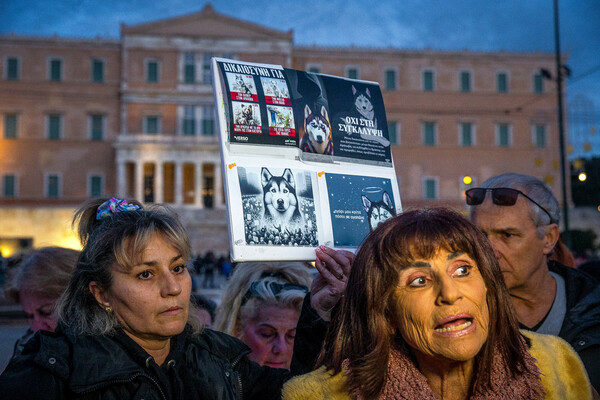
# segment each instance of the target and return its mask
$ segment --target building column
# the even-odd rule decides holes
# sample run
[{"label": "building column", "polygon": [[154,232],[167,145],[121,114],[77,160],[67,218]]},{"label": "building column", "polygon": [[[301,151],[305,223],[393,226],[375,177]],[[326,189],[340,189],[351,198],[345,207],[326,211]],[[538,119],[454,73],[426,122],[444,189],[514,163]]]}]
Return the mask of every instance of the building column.
[{"label": "building column", "polygon": [[143,188],[144,190],[144,165],[143,161],[135,161],[135,199],[142,203],[143,203],[144,197]]},{"label": "building column", "polygon": [[162,161],[155,162],[154,192],[154,197],[155,203],[164,203],[164,184],[163,169],[163,165]]},{"label": "building column", "polygon": [[126,177],[126,163],[120,160],[117,164],[117,198],[126,198],[127,196],[126,190],[127,186]]},{"label": "building column", "polygon": [[175,164],[175,205],[182,205],[183,203],[183,165],[180,161]]},{"label": "building column", "polygon": [[214,163],[214,208],[223,208],[222,181],[221,166],[220,162]]},{"label": "building column", "polygon": [[203,173],[203,163],[195,163],[195,196],[194,203],[196,207],[200,208],[204,208],[204,200],[202,195],[203,189],[204,180]]}]

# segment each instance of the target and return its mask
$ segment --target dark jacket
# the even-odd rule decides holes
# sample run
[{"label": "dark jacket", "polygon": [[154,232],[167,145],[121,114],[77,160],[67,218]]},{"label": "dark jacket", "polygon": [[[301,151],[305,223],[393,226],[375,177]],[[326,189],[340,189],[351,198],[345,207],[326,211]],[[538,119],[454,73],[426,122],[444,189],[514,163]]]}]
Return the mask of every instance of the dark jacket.
[{"label": "dark jacket", "polygon": [[568,342],[579,355],[583,362],[592,384],[596,390],[600,390],[600,287],[599,282],[589,275],[570,267],[565,266],[554,261],[548,263],[550,271],[558,274],[564,278],[567,302],[565,318],[559,336]]},{"label": "dark jacket", "polygon": [[182,333],[171,339],[171,352],[162,366],[158,366],[146,352],[121,331],[112,336],[76,336],[65,333],[51,333],[41,331],[28,342],[21,355],[13,359],[0,377],[0,397],[5,400],[12,399],[161,399],[169,400],[184,399],[279,399],[282,384],[290,375],[289,371],[259,366],[245,356],[251,351],[244,343],[230,336],[207,329],[199,335],[194,335],[189,325]]}]

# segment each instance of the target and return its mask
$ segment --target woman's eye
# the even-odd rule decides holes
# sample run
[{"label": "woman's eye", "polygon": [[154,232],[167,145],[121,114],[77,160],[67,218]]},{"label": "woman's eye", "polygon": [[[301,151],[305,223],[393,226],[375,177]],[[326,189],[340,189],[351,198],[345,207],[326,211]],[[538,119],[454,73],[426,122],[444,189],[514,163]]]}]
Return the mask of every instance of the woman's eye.
[{"label": "woman's eye", "polygon": [[181,264],[174,267],[173,270],[176,273],[183,273],[187,268],[185,264]]},{"label": "woman's eye", "polygon": [[259,334],[262,338],[267,339],[269,339],[274,336],[271,332],[260,332]]},{"label": "woman's eye", "polygon": [[472,268],[468,265],[465,265],[461,266],[456,269],[455,275],[460,276],[468,276],[470,273],[470,268]]},{"label": "woman's eye", "polygon": [[414,287],[422,287],[426,285],[427,281],[426,277],[424,276],[420,276],[416,278],[409,282],[409,286]]},{"label": "woman's eye", "polygon": [[150,271],[146,270],[138,274],[137,277],[144,280],[150,279],[152,277],[152,273]]}]

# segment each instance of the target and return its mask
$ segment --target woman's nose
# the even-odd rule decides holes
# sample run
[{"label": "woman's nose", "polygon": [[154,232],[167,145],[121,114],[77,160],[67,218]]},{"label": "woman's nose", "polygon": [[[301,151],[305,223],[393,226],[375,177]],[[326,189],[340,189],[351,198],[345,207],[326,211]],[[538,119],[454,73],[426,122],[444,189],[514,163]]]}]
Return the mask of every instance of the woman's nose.
[{"label": "woman's nose", "polygon": [[291,345],[287,342],[284,336],[285,335],[277,335],[273,343],[272,350],[275,354],[287,351],[288,350],[293,346],[293,344]]},{"label": "woman's nose", "polygon": [[439,304],[453,304],[462,297],[461,291],[454,280],[450,277],[442,278],[439,284],[439,291],[437,300]]},{"label": "woman's nose", "polygon": [[165,279],[163,283],[163,296],[171,296],[180,294],[182,291],[182,285],[177,276],[168,274]]}]

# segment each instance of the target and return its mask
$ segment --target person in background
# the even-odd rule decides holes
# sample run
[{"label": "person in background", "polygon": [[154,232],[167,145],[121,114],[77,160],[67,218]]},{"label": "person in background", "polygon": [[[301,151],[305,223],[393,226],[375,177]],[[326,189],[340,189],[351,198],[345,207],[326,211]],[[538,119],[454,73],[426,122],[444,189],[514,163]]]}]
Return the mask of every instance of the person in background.
[{"label": "person in background", "polygon": [[519,331],[517,319],[494,252],[484,234],[455,210],[441,208],[408,211],[384,222],[366,238],[358,251],[351,270],[345,294],[335,311],[315,371],[295,378],[285,384],[282,398],[286,400],[355,399],[407,399],[416,400],[457,399],[591,399],[594,393],[580,359],[567,343],[558,337]]},{"label": "person in background", "polygon": [[491,243],[498,261],[521,327],[532,331],[559,336],[568,342],[577,352],[585,366],[593,386],[598,390],[600,386],[600,289],[599,282],[578,270],[547,258],[554,249],[559,238],[560,207],[552,191],[540,180],[528,175],[509,173],[486,179],[479,188],[473,188],[466,191],[466,202],[471,208],[471,221],[485,232]]},{"label": "person in background", "polygon": [[[3,399],[68,399],[83,398],[120,399],[160,398],[173,400],[186,399],[280,399],[282,383],[291,376],[289,371],[260,366],[247,358],[248,347],[237,339],[222,333],[203,328],[191,311],[191,280],[187,265],[191,257],[190,243],[186,231],[175,213],[163,206],[155,205],[145,209],[139,202],[113,198],[93,201],[79,209],[75,218],[83,249],[69,284],[58,303],[59,322],[55,333],[38,331],[25,347],[21,355],[14,358],[0,376],[0,391]],[[345,287],[345,279],[336,279],[333,274],[348,274],[348,269],[340,271],[338,265],[327,265],[319,270],[322,275],[312,287],[313,295],[310,306],[328,321],[331,309],[338,302]]]},{"label": "person in background", "polygon": [[6,297],[21,305],[28,318],[29,324],[29,330],[16,342],[13,356],[20,354],[26,341],[36,332],[41,329],[52,332],[56,329],[58,319],[55,307],[57,301],[67,287],[78,260],[79,251],[66,248],[49,246],[40,248],[29,253],[14,270],[12,277],[5,288]]},{"label": "person in background", "polygon": [[239,263],[224,289],[224,295],[218,309],[213,328],[239,338],[253,350],[248,357],[259,364],[273,367],[289,369],[291,364],[296,328],[304,298],[311,283],[310,266],[300,262],[277,263],[273,262]]},{"label": "person in background", "polygon": [[203,324],[206,328],[210,328],[215,318],[216,303],[208,298],[200,294],[195,293],[191,296],[193,304],[196,306],[193,310],[197,313],[199,319]]},{"label": "person in background", "polygon": [[578,268],[576,263],[575,258],[572,253],[564,243],[559,239],[556,244],[553,250],[548,257],[549,262],[551,260],[558,262],[560,264],[573,268]]}]

